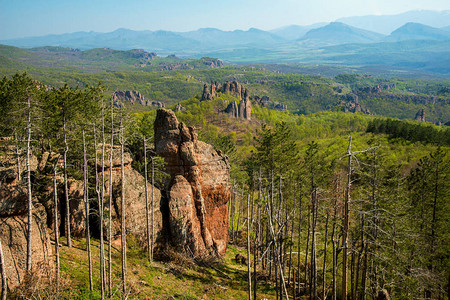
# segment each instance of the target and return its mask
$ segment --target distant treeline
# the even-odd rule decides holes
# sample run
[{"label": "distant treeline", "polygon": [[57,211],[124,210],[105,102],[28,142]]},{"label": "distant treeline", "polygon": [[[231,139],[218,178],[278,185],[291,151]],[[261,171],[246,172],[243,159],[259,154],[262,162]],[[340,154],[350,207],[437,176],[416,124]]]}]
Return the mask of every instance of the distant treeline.
[{"label": "distant treeline", "polygon": [[369,122],[366,132],[375,133],[383,133],[387,134],[392,138],[402,138],[414,142],[419,142],[430,143],[440,145],[450,145],[450,128],[446,126],[443,128],[430,124],[420,123],[412,123],[411,121],[399,120],[388,118],[376,118]]}]

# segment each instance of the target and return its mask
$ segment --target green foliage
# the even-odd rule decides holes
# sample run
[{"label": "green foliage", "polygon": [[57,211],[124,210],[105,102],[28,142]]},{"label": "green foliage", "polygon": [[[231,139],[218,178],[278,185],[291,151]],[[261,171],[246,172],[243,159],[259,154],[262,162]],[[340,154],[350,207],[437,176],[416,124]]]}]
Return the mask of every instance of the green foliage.
[{"label": "green foliage", "polygon": [[416,142],[432,143],[439,145],[450,145],[450,129],[446,127],[441,128],[432,124],[414,123],[409,121],[386,118],[378,118],[371,120],[367,127],[367,132],[388,134],[392,138],[402,138],[409,141]]}]

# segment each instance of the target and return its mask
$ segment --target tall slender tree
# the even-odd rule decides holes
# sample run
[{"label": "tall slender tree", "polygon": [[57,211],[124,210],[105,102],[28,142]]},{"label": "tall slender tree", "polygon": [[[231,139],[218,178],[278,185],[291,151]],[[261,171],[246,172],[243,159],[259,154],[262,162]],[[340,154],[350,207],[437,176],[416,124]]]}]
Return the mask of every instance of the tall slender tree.
[{"label": "tall slender tree", "polygon": [[0,239],[0,273],[2,285],[1,288],[1,300],[6,300],[7,298],[7,283],[6,268],[3,251],[1,240],[1,237]]}]

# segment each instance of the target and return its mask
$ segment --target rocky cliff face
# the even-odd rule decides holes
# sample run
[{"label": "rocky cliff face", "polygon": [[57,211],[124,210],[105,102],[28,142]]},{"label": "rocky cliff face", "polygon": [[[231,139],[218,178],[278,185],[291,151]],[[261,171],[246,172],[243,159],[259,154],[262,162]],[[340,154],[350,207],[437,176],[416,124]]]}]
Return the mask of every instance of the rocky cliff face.
[{"label": "rocky cliff face", "polygon": [[125,106],[123,105],[129,104],[133,105],[138,104],[146,106],[153,106],[161,108],[161,107],[165,107],[165,103],[158,101],[153,101],[145,100],[144,96],[139,92],[137,91],[115,91],[112,96],[112,100],[114,105],[119,108]]},{"label": "rocky cliff face", "polygon": [[155,149],[158,155],[162,156],[168,165],[166,169],[170,176],[166,185],[166,203],[162,205],[167,207],[168,223],[170,230],[170,242],[181,250],[197,255],[213,254],[224,255],[228,241],[228,208],[227,203],[230,196],[230,169],[227,158],[217,151],[210,145],[197,140],[197,134],[194,128],[188,127],[183,123],[178,121],[173,111],[159,108],[155,122]]},{"label": "rocky cliff face", "polygon": [[415,116],[415,120],[419,122],[425,122],[425,114],[424,109],[420,109],[416,114]]},{"label": "rocky cliff face", "polygon": [[[138,172],[131,167],[132,159],[129,153],[124,153],[124,172],[126,208],[126,222],[127,234],[131,234],[136,236],[141,241],[143,246],[147,235],[146,212],[145,189],[145,178]],[[112,178],[113,188],[112,193],[113,197],[112,210],[112,231],[113,239],[119,238],[121,233],[121,226],[120,222],[122,214],[121,205],[121,187],[122,183],[121,170],[120,147],[116,145],[113,149],[113,159]],[[161,209],[161,192],[154,186],[153,193],[154,233],[155,231],[154,241],[161,244],[163,240],[163,225]],[[111,170],[109,165],[110,151],[109,146],[107,144],[105,156],[105,197],[109,200],[110,192],[110,174]],[[152,193],[152,185],[147,182],[149,205],[151,209]],[[97,167],[100,171],[99,176],[101,176],[101,161],[97,161]],[[108,224],[107,220],[105,220],[105,229]]]},{"label": "rocky cliff face", "polygon": [[204,86],[201,101],[205,101],[212,100],[216,97],[218,92],[230,94],[239,99],[239,106],[236,101],[232,101],[227,107],[224,111],[226,113],[233,117],[238,118],[250,120],[251,118],[251,112],[252,106],[248,89],[243,86],[236,81],[231,82],[226,82],[222,85],[216,82],[212,82],[210,87],[206,83]]},{"label": "rocky cliff face", "polygon": [[244,99],[247,93],[248,98],[249,96],[248,89],[246,88],[236,81],[231,82],[227,81],[222,85],[217,82],[212,82],[210,86],[205,83],[202,95],[202,101],[211,100],[216,96],[218,92],[231,94],[240,100]]},{"label": "rocky cliff face", "polygon": [[370,110],[363,107],[359,102],[358,96],[355,94],[351,93],[340,97],[344,100],[342,100],[338,103],[344,107],[344,109],[343,107],[344,112],[358,113],[359,112],[366,114],[371,114]]},{"label": "rocky cliff face", "polygon": [[285,111],[288,109],[286,104],[278,103],[280,102],[275,102],[270,99],[270,97],[266,96],[258,97],[260,96],[254,96],[252,100],[253,100],[256,105],[270,109],[276,110]]},{"label": "rocky cliff face", "polygon": [[[3,163],[0,169],[1,186],[0,184],[0,236],[4,257],[6,273],[8,280],[8,288],[12,289],[18,286],[23,279],[26,273],[27,233],[28,222],[27,215],[27,193],[24,187],[25,185],[19,182],[14,163],[9,161],[5,157],[1,157]],[[49,235],[47,231],[46,220],[46,211],[36,198],[33,198],[33,231],[31,244],[32,252],[32,269],[51,273],[53,269],[53,258]],[[37,158],[33,156],[31,160],[31,169],[33,176],[37,170],[38,164]],[[22,170],[24,170],[24,162],[22,159],[21,164]]]}]

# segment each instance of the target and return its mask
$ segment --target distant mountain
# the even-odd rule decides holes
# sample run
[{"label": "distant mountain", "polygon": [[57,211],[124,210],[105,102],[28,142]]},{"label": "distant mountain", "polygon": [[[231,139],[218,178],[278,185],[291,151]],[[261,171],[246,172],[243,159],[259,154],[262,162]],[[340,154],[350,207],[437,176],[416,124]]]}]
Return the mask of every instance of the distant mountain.
[{"label": "distant mountain", "polygon": [[215,49],[225,47],[238,47],[256,45],[260,47],[270,46],[285,42],[285,39],[269,32],[253,28],[246,31],[241,30],[229,31],[224,31],[213,28],[205,28],[194,31],[181,33],[168,31],[135,31],[127,29],[118,29],[112,32],[107,33],[87,32],[80,32],[57,35],[52,35],[26,38],[2,41],[0,43],[13,46],[27,48],[49,46],[76,48],[83,50],[97,48],[110,48],[120,50],[139,49],[143,49],[160,53],[175,52],[188,53],[194,51]]},{"label": "distant mountain", "polygon": [[446,26],[441,28],[439,28],[446,31],[450,31],[450,26]]},{"label": "distant mountain", "polygon": [[361,29],[338,22],[334,22],[322,27],[308,31],[304,36],[304,37],[299,40],[300,44],[317,46],[334,45],[352,43],[371,43],[379,41],[383,39],[384,35],[378,33],[365,30]]},{"label": "distant mountain", "polygon": [[448,26],[450,26],[450,10],[442,11],[417,10],[413,11],[409,11],[401,14],[391,15],[374,15],[350,17],[337,19],[336,21],[360,28],[385,34],[389,34],[393,31],[406,23],[411,22],[419,23],[438,28]]},{"label": "distant mountain", "polygon": [[177,51],[181,49],[196,49],[200,47],[199,41],[189,39],[169,31],[136,31],[125,29],[118,29],[108,33],[86,32],[80,32],[57,35],[51,35],[2,41],[0,43],[13,46],[27,48],[35,47],[52,46],[75,48],[83,50],[97,48],[110,48],[118,50],[143,49],[155,51]]},{"label": "distant mountain", "polygon": [[390,34],[386,39],[388,41],[416,40],[446,40],[450,39],[450,32],[437,28],[417,23],[410,22],[397,29]]},{"label": "distant mountain", "polygon": [[279,36],[266,31],[260,30],[255,28],[251,28],[246,31],[240,30],[228,31],[224,31],[214,28],[203,28],[199,30],[181,33],[178,33],[180,36],[200,42],[207,48],[227,47],[234,46],[240,46],[257,45],[262,47],[271,45],[282,42],[285,42],[285,39]]},{"label": "distant mountain", "polygon": [[287,40],[297,40],[303,37],[309,30],[321,27],[326,25],[328,23],[316,23],[314,24],[305,26],[295,25],[286,26],[268,31]]}]

